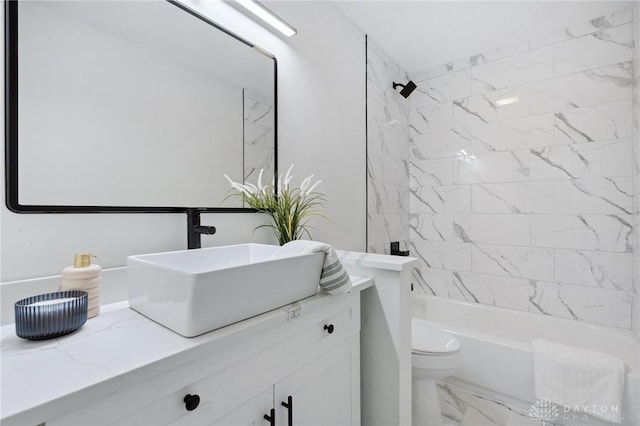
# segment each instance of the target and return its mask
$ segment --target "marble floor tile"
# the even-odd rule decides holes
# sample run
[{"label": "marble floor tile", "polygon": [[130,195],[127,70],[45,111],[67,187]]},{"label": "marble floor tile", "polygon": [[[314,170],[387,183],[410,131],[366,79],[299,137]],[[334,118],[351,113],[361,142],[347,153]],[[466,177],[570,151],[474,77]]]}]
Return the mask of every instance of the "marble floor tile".
[{"label": "marble floor tile", "polygon": [[538,420],[531,419],[528,414],[520,412],[504,404],[478,396],[474,396],[469,402],[469,404],[462,420],[459,426],[541,426],[542,422]]},{"label": "marble floor tile", "polygon": [[447,383],[439,382],[437,385],[440,405],[443,417],[450,420],[458,422],[462,421],[462,419],[469,405],[469,401],[474,397],[473,393],[467,390]]}]

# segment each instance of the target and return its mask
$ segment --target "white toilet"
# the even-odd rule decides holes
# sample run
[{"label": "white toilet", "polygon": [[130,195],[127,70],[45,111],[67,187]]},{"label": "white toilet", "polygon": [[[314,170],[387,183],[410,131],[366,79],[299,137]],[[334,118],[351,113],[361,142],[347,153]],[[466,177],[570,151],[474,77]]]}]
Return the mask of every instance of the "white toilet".
[{"label": "white toilet", "polygon": [[433,323],[413,317],[412,322],[412,408],[413,426],[441,426],[443,423],[436,385],[437,380],[452,375],[458,367],[462,365],[461,345],[457,338],[451,334],[443,331]]}]

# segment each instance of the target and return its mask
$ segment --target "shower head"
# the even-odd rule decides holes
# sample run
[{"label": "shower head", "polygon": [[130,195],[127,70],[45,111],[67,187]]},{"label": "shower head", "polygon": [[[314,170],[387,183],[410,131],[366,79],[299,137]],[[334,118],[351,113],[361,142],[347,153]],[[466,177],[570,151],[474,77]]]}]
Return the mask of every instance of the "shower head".
[{"label": "shower head", "polygon": [[395,89],[398,87],[402,87],[402,89],[400,93],[404,98],[408,98],[411,93],[417,88],[416,84],[412,81],[411,80],[406,84],[407,85],[394,82],[393,83],[393,89]]}]

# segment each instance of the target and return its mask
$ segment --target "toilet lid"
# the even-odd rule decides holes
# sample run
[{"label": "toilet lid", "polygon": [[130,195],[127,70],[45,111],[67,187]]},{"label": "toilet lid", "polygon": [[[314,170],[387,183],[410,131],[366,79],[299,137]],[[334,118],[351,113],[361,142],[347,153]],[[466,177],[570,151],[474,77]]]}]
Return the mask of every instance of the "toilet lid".
[{"label": "toilet lid", "polygon": [[460,342],[455,336],[442,330],[436,325],[427,321],[418,319],[412,319],[412,352],[428,354],[449,354],[458,352],[460,349]]}]

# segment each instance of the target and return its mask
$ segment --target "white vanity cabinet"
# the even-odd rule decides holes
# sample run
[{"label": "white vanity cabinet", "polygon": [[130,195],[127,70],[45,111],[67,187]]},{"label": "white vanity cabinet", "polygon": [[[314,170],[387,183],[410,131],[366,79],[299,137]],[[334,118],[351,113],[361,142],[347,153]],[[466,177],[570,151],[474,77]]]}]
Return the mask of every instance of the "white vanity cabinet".
[{"label": "white vanity cabinet", "polygon": [[[354,291],[348,296],[317,295],[289,306],[195,338],[202,341],[185,352],[110,380],[114,382],[103,397],[90,389],[68,396],[62,408],[51,402],[47,418],[14,416],[3,420],[3,425],[22,424],[37,424],[43,420],[47,426],[152,425],[281,426],[355,426],[360,424],[360,291]],[[170,333],[166,336],[181,343],[185,338]],[[140,344],[153,337],[140,334]],[[117,342],[108,342],[114,351],[118,351]],[[186,396],[199,399],[197,405],[194,398],[185,403]]]},{"label": "white vanity cabinet", "polygon": [[359,388],[359,342],[355,339],[350,339],[313,362],[277,383],[274,388],[277,418],[276,424],[286,426],[303,426],[360,425],[360,419]]},{"label": "white vanity cabinet", "polygon": [[265,415],[271,415],[270,410],[274,403],[273,394],[273,387],[269,387],[246,401],[241,405],[222,417],[214,421],[212,425],[261,425],[270,423],[265,419]]},{"label": "white vanity cabinet", "polygon": [[239,407],[214,422],[215,426],[246,425],[309,426],[360,425],[358,339],[350,338],[297,371],[246,401]]}]

